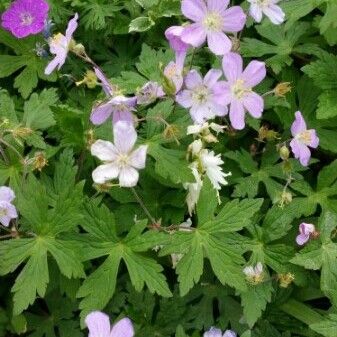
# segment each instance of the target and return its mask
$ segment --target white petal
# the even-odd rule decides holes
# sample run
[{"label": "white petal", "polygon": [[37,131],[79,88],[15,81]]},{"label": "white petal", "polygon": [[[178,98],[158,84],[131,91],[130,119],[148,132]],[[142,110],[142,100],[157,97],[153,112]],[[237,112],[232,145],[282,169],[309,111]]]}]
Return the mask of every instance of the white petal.
[{"label": "white petal", "polygon": [[141,145],[143,146],[139,146],[139,148],[132,152],[129,159],[129,164],[135,168],[140,169],[146,168],[145,167],[146,159],[146,155],[148,146],[146,145]]},{"label": "white petal", "polygon": [[137,134],[135,129],[133,125],[132,124],[125,121],[120,121],[115,124],[113,129],[114,133],[114,143],[119,152],[123,153],[127,153],[131,151],[137,139]]},{"label": "white petal", "polygon": [[122,187],[133,187],[137,185],[139,177],[139,173],[138,172],[135,168],[131,167],[125,167],[121,169],[119,176],[119,185]]},{"label": "white petal", "polygon": [[10,188],[6,186],[2,186],[1,188],[0,186],[0,200],[6,201],[9,202],[13,201],[15,199],[15,195],[14,191]]},{"label": "white petal", "polygon": [[110,142],[109,141],[97,140],[91,147],[91,154],[96,157],[103,161],[114,161],[116,158],[117,154],[117,150],[115,146]]},{"label": "white petal", "polygon": [[86,317],[85,322],[86,326],[88,327],[89,333],[88,337],[109,337],[110,335],[110,328],[111,330],[109,317],[105,314],[101,312],[96,311],[91,313]]},{"label": "white petal", "polygon": [[118,166],[117,165],[113,163],[109,163],[109,164],[100,165],[93,171],[92,176],[94,182],[98,184],[103,184],[113,179],[117,178],[120,170]]}]

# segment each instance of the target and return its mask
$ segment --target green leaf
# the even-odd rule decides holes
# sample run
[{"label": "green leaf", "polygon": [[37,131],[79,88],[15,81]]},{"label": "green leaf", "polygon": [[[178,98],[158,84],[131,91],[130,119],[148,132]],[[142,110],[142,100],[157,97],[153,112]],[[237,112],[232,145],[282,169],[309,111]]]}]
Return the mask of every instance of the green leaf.
[{"label": "green leaf", "polygon": [[149,17],[139,17],[133,20],[132,20],[129,26],[129,32],[144,32],[148,30],[155,25],[155,22]]},{"label": "green leaf", "polygon": [[337,315],[335,314],[330,314],[327,319],[322,320],[316,323],[310,324],[310,328],[316,332],[326,337],[335,337],[337,329]]},{"label": "green leaf", "polygon": [[335,90],[330,90],[323,92],[319,97],[319,102],[317,112],[317,118],[320,119],[325,119],[332,118],[337,116],[337,99]]}]

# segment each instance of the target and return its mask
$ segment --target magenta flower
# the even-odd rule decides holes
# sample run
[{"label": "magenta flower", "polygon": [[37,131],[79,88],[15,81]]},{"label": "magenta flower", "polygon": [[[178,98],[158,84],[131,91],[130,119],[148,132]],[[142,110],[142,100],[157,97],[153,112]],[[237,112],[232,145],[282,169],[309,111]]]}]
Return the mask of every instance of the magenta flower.
[{"label": "magenta flower", "polygon": [[115,324],[111,328],[110,320],[108,316],[101,312],[98,311],[90,313],[86,318],[85,321],[86,326],[88,327],[89,333],[88,337],[134,337],[134,330],[132,322],[129,318],[124,318],[120,320]]},{"label": "magenta flower", "polygon": [[139,178],[138,170],[145,168],[147,145],[141,145],[135,150],[133,149],[137,139],[137,134],[132,124],[124,121],[120,121],[113,126],[114,140],[114,144],[108,141],[98,140],[91,146],[91,154],[99,158],[104,163],[93,171],[92,176],[95,183],[102,184],[114,179],[119,179],[119,185],[122,187],[131,187],[136,186]]},{"label": "magenta flower", "polygon": [[264,14],[269,18],[272,23],[277,25],[281,24],[284,20],[285,18],[285,14],[281,8],[277,5],[276,4],[281,1],[279,0],[246,0],[251,4],[250,7],[249,12],[250,14],[256,22],[260,23],[262,20],[263,14]]},{"label": "magenta flower", "polygon": [[102,87],[107,97],[112,97],[113,95],[114,90],[111,84],[102,71],[102,70],[96,67],[94,67],[94,71],[97,77],[101,82]]},{"label": "magenta flower", "polygon": [[189,47],[188,43],[183,42],[181,37],[184,30],[184,27],[180,26],[171,26],[173,27],[169,27],[165,32],[165,36],[169,42],[171,49],[175,51],[175,52],[186,53]]},{"label": "magenta flower", "polygon": [[94,107],[91,113],[90,120],[95,125],[101,125],[112,115],[114,124],[121,120],[133,123],[133,119],[132,110],[133,112],[137,102],[137,98],[135,97],[115,96],[107,102]]},{"label": "magenta flower", "polygon": [[221,104],[230,104],[229,116],[233,129],[242,130],[245,126],[245,114],[246,109],[253,118],[261,118],[264,107],[264,101],[262,97],[252,91],[252,88],[261,82],[266,77],[266,68],[264,62],[254,61],[250,62],[243,72],[243,61],[241,55],[234,53],[229,53],[224,56],[222,66],[227,82],[221,82],[222,88]]},{"label": "magenta flower", "polygon": [[294,137],[290,143],[291,148],[294,155],[296,159],[299,159],[300,163],[304,166],[308,166],[311,154],[309,147],[313,148],[317,148],[319,144],[319,139],[316,134],[316,130],[312,129],[308,130],[307,129],[306,123],[300,111],[295,112],[295,120],[292,125],[291,130],[292,136]]},{"label": "magenta flower", "polygon": [[186,89],[179,93],[176,97],[176,101],[182,106],[190,109],[190,114],[195,123],[201,124],[206,120],[214,118],[216,116],[222,116],[226,115],[228,111],[226,105],[221,104],[222,100],[222,89],[221,82],[217,82],[223,73],[219,70],[211,69],[206,75],[204,80],[197,71],[191,70],[186,77],[185,82]]},{"label": "magenta flower", "polygon": [[225,33],[226,32],[238,32],[242,30],[246,21],[246,16],[241,7],[239,6],[234,6],[227,9],[230,1],[228,0],[207,0],[206,2],[203,0],[182,0],[182,11],[185,17],[195,22],[185,28],[181,35],[182,41],[195,47],[199,47],[207,40],[208,46],[213,53],[217,55],[223,55],[229,52],[232,47],[231,41]]},{"label": "magenta flower", "polygon": [[58,71],[62,67],[66,60],[71,44],[73,35],[78,26],[77,19],[78,21],[78,14],[76,13],[73,19],[69,21],[67,29],[65,35],[59,33],[54,36],[49,41],[50,52],[55,55],[54,59],[48,64],[45,70],[45,74],[50,75],[57,67]]},{"label": "magenta flower", "polygon": [[296,237],[296,241],[298,245],[303,245],[308,242],[312,234],[316,232],[314,224],[302,223],[299,226],[299,232],[300,234]]},{"label": "magenta flower", "polygon": [[26,37],[30,35],[37,34],[44,30],[45,22],[48,16],[49,6],[47,2],[43,0],[18,0],[13,2],[10,6],[2,15],[2,27],[7,30],[11,32],[14,36],[18,38],[22,38]]},{"label": "magenta flower", "polygon": [[15,198],[15,194],[14,194],[13,190],[8,187],[4,186],[3,186],[1,187],[0,188],[0,222],[3,226],[8,227],[11,220],[12,219],[17,218],[18,216],[15,206],[11,203]]},{"label": "magenta flower", "polygon": [[237,336],[235,332],[231,330],[226,330],[223,335],[221,330],[214,327],[211,327],[210,330],[206,331],[203,336],[204,337],[235,337]]}]

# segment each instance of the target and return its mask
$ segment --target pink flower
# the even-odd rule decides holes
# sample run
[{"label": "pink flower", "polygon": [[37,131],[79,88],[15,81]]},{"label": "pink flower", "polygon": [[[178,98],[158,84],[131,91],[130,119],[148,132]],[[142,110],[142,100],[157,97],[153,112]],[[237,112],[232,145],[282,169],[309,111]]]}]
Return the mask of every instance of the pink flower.
[{"label": "pink flower", "polygon": [[73,35],[78,26],[77,19],[78,21],[78,14],[76,13],[73,19],[69,21],[65,36],[63,34],[59,33],[49,40],[50,52],[55,55],[54,59],[48,64],[45,70],[45,74],[50,75],[57,67],[58,71],[62,67],[66,60],[72,40]]},{"label": "pink flower", "polygon": [[272,23],[278,25],[284,22],[285,16],[285,14],[281,8],[277,5],[276,4],[281,0],[246,0],[251,4],[250,7],[249,12],[250,14],[257,23],[261,22],[263,14],[264,14],[269,18]]},{"label": "pink flower", "polygon": [[11,32],[14,36],[18,38],[22,38],[42,32],[44,29],[45,22],[48,16],[49,6],[47,2],[43,0],[18,0],[13,2],[10,6],[2,15],[2,27],[7,30]]},{"label": "pink flower", "polygon": [[220,104],[222,100],[222,87],[218,81],[222,74],[220,70],[211,69],[206,75],[204,80],[197,71],[191,70],[185,78],[185,83],[186,89],[179,93],[176,97],[176,101],[182,106],[190,109],[190,114],[194,122],[201,124],[206,120],[214,118],[216,116],[223,116],[227,114],[227,109],[226,105]]},{"label": "pink flower", "polygon": [[95,125],[101,125],[112,115],[114,124],[120,121],[126,121],[133,124],[133,117],[132,112],[137,102],[137,98],[135,97],[116,96],[112,98],[107,102],[93,107],[90,118],[91,122]]},{"label": "pink flower", "polygon": [[0,222],[3,226],[8,227],[11,220],[12,219],[17,218],[18,216],[15,206],[10,203],[15,199],[15,195],[13,191],[13,190],[8,187],[4,186],[1,186],[3,187],[0,187]]},{"label": "pink flower", "polygon": [[181,37],[184,30],[184,27],[180,26],[171,26],[173,27],[169,27],[165,32],[165,36],[169,42],[171,49],[175,51],[175,52],[186,53],[189,47],[188,43],[183,42]]},{"label": "pink flower", "polygon": [[185,27],[181,37],[182,41],[195,47],[199,47],[207,40],[208,46],[213,53],[217,55],[223,55],[227,53],[231,50],[232,45],[231,41],[224,32],[238,32],[242,30],[246,21],[246,16],[240,6],[228,7],[230,0],[207,0],[206,2],[203,0],[182,0],[182,11],[185,17],[189,18],[193,23],[189,26]]},{"label": "pink flower", "polygon": [[296,241],[298,245],[303,245],[308,242],[312,234],[315,233],[315,226],[312,224],[305,223],[301,223],[299,226],[299,232],[300,234],[296,237]]},{"label": "pink flower", "polygon": [[294,137],[290,143],[291,149],[294,154],[295,158],[299,159],[300,163],[304,166],[308,166],[311,154],[309,147],[313,148],[317,148],[319,144],[319,140],[314,129],[307,130],[306,123],[300,111],[295,112],[295,120],[291,127],[291,132],[293,137]]},{"label": "pink flower", "polygon": [[234,53],[229,53],[224,56],[222,66],[227,82],[221,82],[222,90],[221,101],[218,102],[225,105],[230,104],[229,117],[232,125],[234,129],[242,130],[245,126],[245,114],[246,109],[253,118],[260,118],[264,109],[264,101],[262,97],[252,91],[252,88],[261,82],[266,77],[266,68],[264,62],[255,61],[251,61],[244,71],[243,68],[243,61],[241,55]]},{"label": "pink flower", "polygon": [[226,330],[223,335],[221,330],[214,327],[211,327],[208,331],[204,333],[203,337],[235,337],[237,336],[235,332],[231,330]]},{"label": "pink flower", "polygon": [[147,145],[139,146],[135,151],[133,149],[137,139],[137,134],[132,124],[124,121],[119,121],[113,126],[114,138],[114,144],[108,141],[98,140],[91,146],[91,154],[97,157],[105,163],[98,167],[93,171],[92,176],[95,183],[102,184],[114,179],[119,179],[119,185],[122,187],[131,187],[136,186],[139,178],[138,170],[145,168]]},{"label": "pink flower", "polygon": [[99,311],[95,311],[86,316],[85,323],[88,328],[89,332],[88,337],[134,337],[134,330],[132,322],[129,318],[124,318],[120,320],[111,327],[109,317],[105,314]]}]

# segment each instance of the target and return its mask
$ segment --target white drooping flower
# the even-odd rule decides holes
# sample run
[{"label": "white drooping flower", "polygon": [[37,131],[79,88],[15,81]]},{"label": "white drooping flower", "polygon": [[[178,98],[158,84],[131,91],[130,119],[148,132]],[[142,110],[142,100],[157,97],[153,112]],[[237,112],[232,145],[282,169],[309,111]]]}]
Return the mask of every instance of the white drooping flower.
[{"label": "white drooping flower", "polygon": [[188,192],[186,199],[186,201],[188,208],[189,213],[191,216],[199,199],[201,189],[203,184],[201,175],[200,174],[197,168],[197,163],[193,162],[190,166],[193,175],[195,179],[195,183],[188,183],[184,184],[184,187]]},{"label": "white drooping flower", "polygon": [[280,24],[285,20],[285,14],[281,8],[281,7],[276,4],[282,0],[246,0],[251,4],[250,7],[249,12],[250,14],[253,18],[258,23],[262,21],[263,14],[267,16],[273,24],[279,25]]},{"label": "white drooping flower", "polygon": [[131,187],[136,186],[139,178],[138,170],[145,168],[147,145],[139,146],[135,151],[133,149],[137,139],[137,134],[132,124],[125,121],[119,121],[113,126],[114,140],[114,144],[108,141],[98,140],[92,145],[91,150],[92,155],[97,157],[105,163],[99,166],[93,171],[92,176],[95,183],[102,184],[114,179],[119,179],[119,185],[122,187]]},{"label": "white drooping flower", "polygon": [[191,125],[187,127],[187,135],[194,135],[199,137],[207,143],[218,142],[218,141],[217,137],[210,132],[213,131],[218,135],[218,134],[223,132],[223,130],[227,127],[216,124],[217,123],[211,123],[205,122],[204,124],[197,124]]}]

